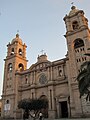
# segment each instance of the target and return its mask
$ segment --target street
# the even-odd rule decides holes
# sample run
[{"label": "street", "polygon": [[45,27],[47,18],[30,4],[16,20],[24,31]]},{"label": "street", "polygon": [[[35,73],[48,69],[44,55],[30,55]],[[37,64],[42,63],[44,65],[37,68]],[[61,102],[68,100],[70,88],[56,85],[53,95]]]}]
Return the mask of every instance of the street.
[{"label": "street", "polygon": [[[59,119],[42,119],[45,120],[90,120],[90,118],[61,118]],[[24,120],[22,119],[4,119],[0,118],[0,120]],[[32,119],[25,119],[28,120],[34,120]],[[36,120],[38,120],[37,118]]]}]

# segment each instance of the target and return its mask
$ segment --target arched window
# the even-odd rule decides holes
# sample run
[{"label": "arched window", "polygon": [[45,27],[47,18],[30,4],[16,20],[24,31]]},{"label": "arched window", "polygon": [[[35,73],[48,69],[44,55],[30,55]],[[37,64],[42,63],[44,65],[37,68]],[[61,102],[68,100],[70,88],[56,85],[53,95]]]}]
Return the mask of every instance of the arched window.
[{"label": "arched window", "polygon": [[6,103],[9,104],[9,100],[7,100]]},{"label": "arched window", "polygon": [[8,72],[11,72],[12,70],[12,63],[9,63],[8,66]]},{"label": "arched window", "polygon": [[19,55],[22,55],[22,49],[19,49]]},{"label": "arched window", "polygon": [[62,76],[62,70],[60,68],[59,72],[59,76]]},{"label": "arched window", "polygon": [[77,21],[74,21],[72,24],[73,30],[75,30],[79,28],[79,26]]},{"label": "arched window", "polygon": [[23,71],[24,69],[24,67],[22,63],[21,62],[18,66],[20,71]]},{"label": "arched window", "polygon": [[14,53],[14,48],[12,48],[11,53],[12,56]]},{"label": "arched window", "polygon": [[28,80],[26,76],[25,80],[25,84],[28,84]]},{"label": "arched window", "polygon": [[82,39],[79,38],[75,40],[74,43],[74,49],[84,46],[84,43]]}]

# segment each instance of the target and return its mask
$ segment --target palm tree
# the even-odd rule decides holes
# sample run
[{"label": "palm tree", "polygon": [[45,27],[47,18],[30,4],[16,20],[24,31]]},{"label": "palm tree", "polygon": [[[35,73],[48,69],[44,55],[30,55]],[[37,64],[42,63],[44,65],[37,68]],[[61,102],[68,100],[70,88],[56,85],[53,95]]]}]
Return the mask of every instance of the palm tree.
[{"label": "palm tree", "polygon": [[[90,102],[90,61],[87,61],[85,62],[81,65],[80,70],[81,72],[78,74],[77,79],[79,88],[80,96],[81,97],[84,95],[86,95],[86,101],[89,100]],[[90,53],[87,53],[84,55],[89,56],[90,56]],[[90,49],[89,47],[88,51]]]}]

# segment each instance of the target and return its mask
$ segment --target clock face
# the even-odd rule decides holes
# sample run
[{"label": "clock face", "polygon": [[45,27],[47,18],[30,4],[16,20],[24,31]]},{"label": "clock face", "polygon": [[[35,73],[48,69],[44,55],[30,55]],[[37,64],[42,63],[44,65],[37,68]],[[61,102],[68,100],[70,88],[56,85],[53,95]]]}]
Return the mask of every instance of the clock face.
[{"label": "clock face", "polygon": [[40,84],[46,84],[47,82],[47,76],[46,78],[45,74],[41,74],[39,80]]}]

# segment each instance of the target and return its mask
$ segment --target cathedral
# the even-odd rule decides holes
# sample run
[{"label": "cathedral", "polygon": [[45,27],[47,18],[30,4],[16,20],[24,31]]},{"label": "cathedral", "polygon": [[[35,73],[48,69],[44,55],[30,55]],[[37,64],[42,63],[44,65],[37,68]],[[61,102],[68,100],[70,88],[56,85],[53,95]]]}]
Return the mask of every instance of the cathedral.
[{"label": "cathedral", "polygon": [[65,23],[66,28],[66,32],[64,36],[65,36],[67,44],[67,53],[63,59],[60,59],[53,61],[48,60],[48,56],[45,53],[38,56],[37,57],[37,61],[33,64],[27,70],[27,63],[28,61],[26,57],[26,50],[27,46],[26,45],[19,36],[19,34],[16,34],[16,36],[7,46],[7,54],[5,59],[4,72],[3,88],[2,95],[2,107],[1,116],[4,118],[22,118],[23,110],[19,109],[18,108],[17,106],[19,101],[23,99],[34,98],[40,98],[45,99],[48,101],[48,105],[47,109],[45,109],[43,113],[46,118],[62,118],[83,117],[81,116],[89,117],[90,115],[90,102],[86,102],[85,100],[85,96],[84,95],[81,99],[80,96],[78,87],[78,83],[76,79],[77,76],[80,71],[80,67],[82,63],[89,60],[89,57],[83,55],[88,52],[90,52],[86,49],[90,48],[90,30],[88,26],[88,20],[85,16],[83,10],[80,10],[73,6],[72,5],[71,9],[68,14],[67,13],[63,19]]}]

